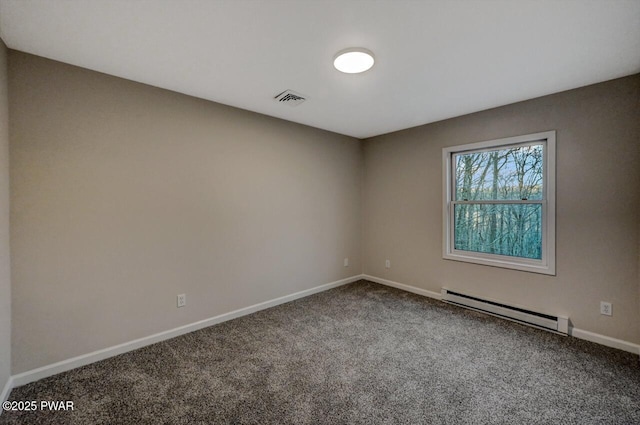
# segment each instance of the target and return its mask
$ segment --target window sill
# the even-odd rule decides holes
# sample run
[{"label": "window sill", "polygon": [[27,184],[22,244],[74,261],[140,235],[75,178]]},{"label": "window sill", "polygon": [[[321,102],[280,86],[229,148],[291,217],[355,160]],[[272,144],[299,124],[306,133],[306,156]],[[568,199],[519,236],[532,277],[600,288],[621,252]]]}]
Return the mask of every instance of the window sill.
[{"label": "window sill", "polygon": [[542,261],[531,260],[519,261],[516,258],[500,256],[483,256],[470,254],[454,253],[446,253],[443,255],[443,259],[470,263],[508,269],[555,276],[555,265],[546,264]]}]

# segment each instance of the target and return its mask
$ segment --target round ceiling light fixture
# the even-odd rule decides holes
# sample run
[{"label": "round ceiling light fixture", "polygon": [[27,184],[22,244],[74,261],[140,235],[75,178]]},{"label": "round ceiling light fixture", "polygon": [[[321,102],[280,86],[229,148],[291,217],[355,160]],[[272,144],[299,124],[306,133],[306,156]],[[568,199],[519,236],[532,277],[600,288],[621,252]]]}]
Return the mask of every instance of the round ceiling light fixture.
[{"label": "round ceiling light fixture", "polygon": [[339,51],[334,58],[334,67],[341,72],[351,74],[361,73],[370,69],[374,64],[375,60],[372,52],[363,48],[349,48]]}]

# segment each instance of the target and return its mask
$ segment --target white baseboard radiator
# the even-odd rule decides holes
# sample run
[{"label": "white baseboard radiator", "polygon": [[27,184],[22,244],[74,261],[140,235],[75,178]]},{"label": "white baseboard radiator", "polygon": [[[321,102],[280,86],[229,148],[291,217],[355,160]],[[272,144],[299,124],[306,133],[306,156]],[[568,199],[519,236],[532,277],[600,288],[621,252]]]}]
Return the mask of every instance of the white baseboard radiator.
[{"label": "white baseboard radiator", "polygon": [[568,317],[562,316],[551,315],[509,305],[491,300],[483,299],[445,288],[441,288],[442,300],[446,302],[514,321],[538,328],[552,331],[563,334],[568,334]]}]

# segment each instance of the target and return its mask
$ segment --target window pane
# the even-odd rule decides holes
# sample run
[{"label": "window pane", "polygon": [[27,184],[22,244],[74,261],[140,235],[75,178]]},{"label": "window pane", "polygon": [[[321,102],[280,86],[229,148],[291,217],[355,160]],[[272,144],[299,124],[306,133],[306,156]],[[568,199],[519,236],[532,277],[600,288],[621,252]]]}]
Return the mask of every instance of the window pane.
[{"label": "window pane", "polygon": [[535,259],[541,259],[542,252],[542,204],[454,204],[454,226],[455,249],[469,251]]},{"label": "window pane", "polygon": [[494,151],[454,154],[455,178],[455,200],[520,200],[524,199],[539,200],[543,199],[543,152],[544,144],[525,146],[515,146]]}]

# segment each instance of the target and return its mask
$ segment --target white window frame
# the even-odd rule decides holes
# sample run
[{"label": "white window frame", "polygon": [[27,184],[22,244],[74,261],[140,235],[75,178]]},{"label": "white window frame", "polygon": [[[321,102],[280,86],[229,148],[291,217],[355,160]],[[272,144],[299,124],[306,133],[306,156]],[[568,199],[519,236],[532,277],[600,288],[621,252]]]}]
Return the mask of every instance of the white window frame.
[{"label": "white window frame", "polygon": [[[555,242],[556,164],[556,131],[551,131],[537,133],[443,148],[443,258],[446,259],[550,275],[555,275]],[[453,174],[455,170],[453,159],[454,155],[467,152],[487,151],[500,149],[511,146],[518,145],[537,144],[542,141],[544,145],[543,154],[543,199],[539,201],[505,201],[501,203],[540,203],[542,207],[542,255],[540,260],[460,250],[455,249],[454,238],[454,230],[453,205],[459,201],[454,201],[455,179]],[[488,205],[502,202],[487,201]]]}]

